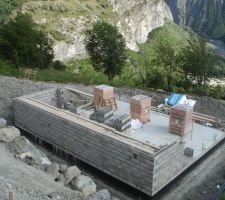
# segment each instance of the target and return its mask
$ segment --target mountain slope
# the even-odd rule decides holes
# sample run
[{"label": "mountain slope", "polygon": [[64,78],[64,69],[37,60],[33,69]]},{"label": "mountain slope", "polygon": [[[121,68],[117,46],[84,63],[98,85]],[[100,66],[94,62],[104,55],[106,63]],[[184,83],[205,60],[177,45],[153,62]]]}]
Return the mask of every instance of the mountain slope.
[{"label": "mountain slope", "polygon": [[124,36],[127,42],[128,47],[133,50],[138,50],[138,43],[142,43],[146,42],[148,34],[154,29],[163,25],[165,17],[172,20],[172,15],[164,0],[140,0],[137,2],[133,0],[63,0],[47,1],[39,0],[35,1],[25,0],[22,6],[22,12],[31,14],[36,23],[43,25],[49,34],[55,41],[54,50],[56,59],[63,60],[69,59],[77,57],[81,57],[86,55],[83,43],[84,37],[84,31],[91,26],[91,24],[97,20],[105,20],[116,25]]},{"label": "mountain slope", "polygon": [[179,24],[192,27],[193,30],[201,34],[209,37],[213,39],[217,39],[222,38],[225,34],[225,0],[165,0],[168,5],[170,8],[174,18],[174,21]]}]

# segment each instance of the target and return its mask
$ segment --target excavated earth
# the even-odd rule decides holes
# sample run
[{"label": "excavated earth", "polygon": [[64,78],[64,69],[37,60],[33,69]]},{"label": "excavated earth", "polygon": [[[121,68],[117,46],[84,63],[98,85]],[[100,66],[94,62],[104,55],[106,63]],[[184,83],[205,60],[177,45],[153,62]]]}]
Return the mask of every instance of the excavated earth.
[{"label": "excavated earth", "polygon": [[[180,177],[170,186],[154,199],[169,200],[211,200],[216,194],[219,188],[225,181],[225,144],[222,144],[203,160],[186,173]],[[6,199],[5,194],[11,187],[16,187],[20,191],[21,199],[27,200],[30,199],[34,200],[38,199],[42,200],[49,199],[48,193],[54,193],[54,191],[62,191],[68,194],[68,199],[71,199],[71,192],[62,186],[63,189],[51,180],[44,173],[37,169],[27,166],[23,163],[17,160],[5,149],[4,145],[0,144],[0,199]],[[15,97],[58,86],[67,86],[87,92],[92,93],[92,87],[78,84],[66,84],[50,83],[19,80],[15,78],[0,76],[0,117],[7,119],[9,123],[13,124],[13,118],[12,101]],[[197,103],[195,107],[195,111],[214,116],[219,119],[219,128],[224,131],[225,125],[225,102],[207,97],[199,97],[195,96],[190,98],[196,99]],[[130,97],[136,94],[146,94],[153,97],[153,105],[158,105],[164,102],[165,97],[169,94],[162,92],[150,92],[137,89],[121,88],[116,89],[117,98],[128,102]],[[128,191],[122,188],[120,188],[117,192],[112,183],[110,186],[104,185],[109,191],[114,193],[121,199],[141,199],[135,194],[130,195]],[[103,183],[95,175],[95,182],[100,185]],[[74,191],[72,195],[77,195],[75,199],[80,199],[79,194]]]}]

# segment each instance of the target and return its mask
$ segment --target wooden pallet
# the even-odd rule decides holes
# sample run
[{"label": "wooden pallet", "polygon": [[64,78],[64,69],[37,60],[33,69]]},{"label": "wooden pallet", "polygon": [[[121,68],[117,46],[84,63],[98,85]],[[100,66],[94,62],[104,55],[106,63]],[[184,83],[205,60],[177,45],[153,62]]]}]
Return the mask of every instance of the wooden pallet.
[{"label": "wooden pallet", "polygon": [[117,106],[116,100],[114,96],[113,98],[105,99],[103,101],[103,106],[110,107],[113,109],[111,110],[117,110],[118,107]]},{"label": "wooden pallet", "polygon": [[85,105],[81,108],[85,110],[89,110],[93,108],[94,108],[94,107],[93,103],[89,103]]},{"label": "wooden pallet", "polygon": [[[215,117],[199,113],[195,112],[193,114],[193,120],[198,122],[205,123],[210,123],[214,124],[218,122]],[[157,107],[153,107],[152,105],[151,109],[154,111],[162,113],[166,114],[165,113],[169,115],[170,111],[170,107],[166,106],[163,107],[163,109],[158,109]]]}]

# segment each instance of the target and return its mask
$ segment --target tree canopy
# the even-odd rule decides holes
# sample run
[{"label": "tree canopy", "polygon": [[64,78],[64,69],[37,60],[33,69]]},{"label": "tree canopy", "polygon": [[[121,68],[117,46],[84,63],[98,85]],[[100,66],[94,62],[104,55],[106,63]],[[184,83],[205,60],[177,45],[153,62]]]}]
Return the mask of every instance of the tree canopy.
[{"label": "tree canopy", "polygon": [[109,80],[113,80],[116,74],[117,75],[121,73],[122,68],[125,64],[127,58],[126,49],[126,45],[125,40],[121,34],[119,32],[116,27],[106,22],[98,22],[94,24],[92,29],[88,30],[87,29],[86,36],[85,45],[87,53],[88,53],[93,66],[96,71],[100,71],[107,75]]},{"label": "tree canopy", "polygon": [[167,90],[170,91],[172,90],[173,83],[174,77],[177,71],[177,70],[181,63],[180,62],[180,57],[179,52],[177,52],[171,43],[165,40],[166,41],[161,41],[155,44],[154,45],[155,55],[156,53],[155,58],[153,61],[155,64],[162,66],[165,72],[166,79],[167,85]]},{"label": "tree canopy", "polygon": [[31,16],[27,14],[19,14],[13,19],[12,19],[3,25],[0,30],[0,54],[4,59],[8,60],[17,66],[35,67],[40,68],[44,68],[48,66],[52,61],[54,57],[53,52],[53,44],[51,40],[47,36],[32,20]]},{"label": "tree canopy", "polygon": [[210,81],[209,80],[210,75],[214,69],[214,64],[215,56],[213,52],[210,48],[207,47],[207,40],[204,38],[195,35],[191,35],[189,40],[188,41],[188,46],[182,49],[183,70],[187,73],[192,80],[193,81],[197,84],[200,90],[200,93],[203,94],[205,89],[206,84]]}]

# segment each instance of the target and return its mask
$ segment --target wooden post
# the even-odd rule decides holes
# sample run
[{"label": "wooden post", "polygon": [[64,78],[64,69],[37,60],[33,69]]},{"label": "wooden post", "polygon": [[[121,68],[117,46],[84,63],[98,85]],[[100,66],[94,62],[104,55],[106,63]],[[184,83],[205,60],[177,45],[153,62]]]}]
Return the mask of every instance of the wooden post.
[{"label": "wooden post", "polygon": [[13,192],[9,192],[9,200],[13,200]]}]

